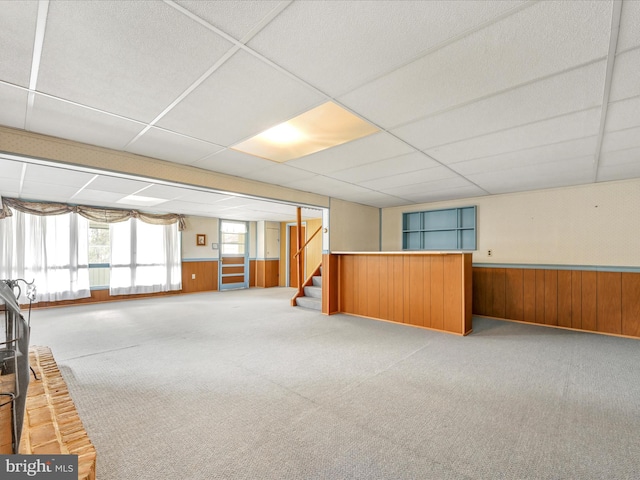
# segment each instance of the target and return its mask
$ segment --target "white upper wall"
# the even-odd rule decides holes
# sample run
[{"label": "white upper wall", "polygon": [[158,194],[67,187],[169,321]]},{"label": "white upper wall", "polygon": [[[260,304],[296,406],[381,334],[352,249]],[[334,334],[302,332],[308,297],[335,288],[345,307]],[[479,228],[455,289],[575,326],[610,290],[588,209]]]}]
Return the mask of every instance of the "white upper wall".
[{"label": "white upper wall", "polygon": [[[208,218],[204,217],[188,216],[186,219],[186,230],[182,232],[182,259],[198,259],[202,260],[209,259],[218,259],[219,255],[219,247],[216,251],[212,247],[212,243],[219,243],[219,223],[217,218]],[[200,246],[196,244],[196,234],[206,234],[206,245]]]},{"label": "white upper wall", "polygon": [[[387,208],[382,210],[382,250],[402,250],[402,213],[406,212],[477,205],[477,249],[473,254],[473,263],[540,264],[565,265],[619,266],[640,267],[640,249],[637,242],[640,237],[640,179],[633,180],[483,197],[402,207]],[[492,249],[492,257],[487,256],[488,249]]]},{"label": "white upper wall", "polygon": [[380,247],[380,209],[331,198],[330,207],[330,214],[329,235],[331,251],[378,251]]}]

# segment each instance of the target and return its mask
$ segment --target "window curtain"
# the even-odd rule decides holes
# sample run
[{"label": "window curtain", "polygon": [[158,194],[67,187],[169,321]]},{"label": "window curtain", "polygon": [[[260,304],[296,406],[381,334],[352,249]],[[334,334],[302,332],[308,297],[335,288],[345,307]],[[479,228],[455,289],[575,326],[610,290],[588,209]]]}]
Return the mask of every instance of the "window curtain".
[{"label": "window curtain", "polygon": [[144,222],[156,225],[163,225],[167,224],[178,223],[178,228],[181,232],[186,229],[185,216],[177,214],[158,214],[146,213],[135,210],[126,210],[101,208],[86,206],[47,202],[35,202],[25,201],[13,198],[0,197],[0,220],[6,218],[10,217],[12,213],[11,209],[29,214],[38,215],[58,215],[71,212],[76,213],[89,220],[102,223],[112,223],[124,221],[130,218],[138,218]]},{"label": "window curtain", "polygon": [[181,262],[180,239],[177,224],[163,225],[152,225],[133,218],[123,222],[110,224],[111,259],[110,264],[110,295],[119,295],[160,292],[181,289]]},{"label": "window curtain", "polygon": [[35,280],[37,295],[35,301],[58,301],[89,297],[90,293],[88,265],[88,221],[75,213],[47,216],[33,215],[17,211],[0,221],[0,278],[9,279],[22,278],[29,282]]}]

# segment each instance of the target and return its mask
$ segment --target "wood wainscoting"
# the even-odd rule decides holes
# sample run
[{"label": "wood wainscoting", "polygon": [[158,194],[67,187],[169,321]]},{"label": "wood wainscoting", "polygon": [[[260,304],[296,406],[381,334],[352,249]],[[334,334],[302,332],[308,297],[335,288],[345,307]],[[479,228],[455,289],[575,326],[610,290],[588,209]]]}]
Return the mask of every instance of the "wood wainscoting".
[{"label": "wood wainscoting", "polygon": [[265,288],[276,287],[279,285],[279,273],[280,263],[278,259],[267,259],[265,260],[255,260],[256,266],[255,282],[253,286]]},{"label": "wood wainscoting", "polygon": [[340,312],[464,335],[471,333],[471,304],[472,290],[471,253],[466,253],[408,252],[334,252],[323,257],[323,313],[330,314]]},{"label": "wood wainscoting", "polygon": [[[218,290],[218,260],[212,260],[210,261],[187,261],[182,263],[182,293],[191,293],[205,291],[214,291]],[[195,273],[195,279],[192,278]]]},{"label": "wood wainscoting", "polygon": [[640,273],[618,271],[487,267],[473,266],[473,314],[601,333],[640,338]]}]

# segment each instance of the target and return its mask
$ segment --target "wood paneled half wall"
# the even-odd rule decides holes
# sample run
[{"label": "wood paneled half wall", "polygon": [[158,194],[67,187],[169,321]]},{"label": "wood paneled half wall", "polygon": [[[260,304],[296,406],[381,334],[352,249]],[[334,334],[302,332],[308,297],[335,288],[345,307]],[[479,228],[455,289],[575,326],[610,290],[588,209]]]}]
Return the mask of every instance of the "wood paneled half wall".
[{"label": "wood paneled half wall", "polygon": [[473,314],[580,330],[640,338],[640,272],[593,270],[537,268],[483,267],[473,266]]},{"label": "wood paneled half wall", "polygon": [[399,252],[344,253],[338,252],[323,256],[323,312],[328,314],[340,312],[465,335],[471,332],[471,310],[472,288],[471,253]]}]

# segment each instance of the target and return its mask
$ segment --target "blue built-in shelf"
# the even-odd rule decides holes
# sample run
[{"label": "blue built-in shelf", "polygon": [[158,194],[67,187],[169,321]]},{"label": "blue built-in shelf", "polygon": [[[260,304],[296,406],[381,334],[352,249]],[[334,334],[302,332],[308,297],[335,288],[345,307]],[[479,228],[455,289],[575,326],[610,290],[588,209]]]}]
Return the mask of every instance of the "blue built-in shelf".
[{"label": "blue built-in shelf", "polygon": [[416,250],[457,251],[461,250],[472,251],[476,249],[476,206],[453,208],[427,211],[403,213],[403,250]]}]

